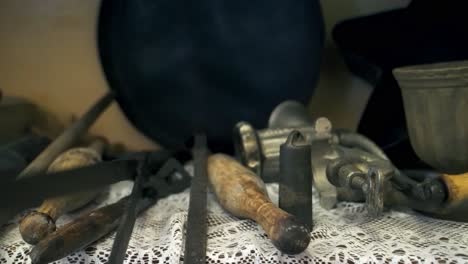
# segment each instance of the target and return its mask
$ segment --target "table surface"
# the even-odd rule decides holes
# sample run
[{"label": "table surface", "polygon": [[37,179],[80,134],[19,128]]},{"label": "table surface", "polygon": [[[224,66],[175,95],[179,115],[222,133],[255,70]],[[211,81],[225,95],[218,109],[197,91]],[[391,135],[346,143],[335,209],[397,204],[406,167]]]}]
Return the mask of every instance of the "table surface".
[{"label": "table surface", "polygon": [[[314,189],[313,204],[314,228],[311,233],[312,241],[304,253],[294,256],[283,255],[272,245],[260,226],[250,220],[233,217],[222,209],[212,193],[208,193],[208,224],[207,263],[385,263],[468,263],[468,224],[434,219],[409,211],[388,210],[381,218],[375,219],[367,218],[364,205],[355,203],[340,203],[337,208],[327,211],[319,206],[317,194]],[[180,263],[183,258],[185,226],[189,196],[189,188],[183,192],[161,200],[138,218],[128,250],[126,263]],[[13,223],[5,228],[3,238],[0,242],[0,263],[30,263],[27,255],[32,247],[21,240],[16,223]],[[109,255],[114,235],[112,234],[85,248],[55,263],[104,263]],[[122,182],[114,185],[93,204],[82,210],[90,210],[95,207],[114,202],[130,192],[132,182]],[[272,201],[277,202],[278,184],[268,184],[267,188]],[[58,224],[69,221],[74,215],[61,218]]]}]

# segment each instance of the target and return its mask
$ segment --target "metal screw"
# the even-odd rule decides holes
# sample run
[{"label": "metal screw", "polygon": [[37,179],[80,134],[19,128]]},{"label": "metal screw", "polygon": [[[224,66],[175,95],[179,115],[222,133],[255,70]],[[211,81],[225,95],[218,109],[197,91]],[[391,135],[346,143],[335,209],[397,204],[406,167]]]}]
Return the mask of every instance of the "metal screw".
[{"label": "metal screw", "polygon": [[362,175],[357,175],[351,179],[351,187],[356,189],[360,188],[365,193],[369,190],[369,186],[366,179],[362,177],[360,176]]}]

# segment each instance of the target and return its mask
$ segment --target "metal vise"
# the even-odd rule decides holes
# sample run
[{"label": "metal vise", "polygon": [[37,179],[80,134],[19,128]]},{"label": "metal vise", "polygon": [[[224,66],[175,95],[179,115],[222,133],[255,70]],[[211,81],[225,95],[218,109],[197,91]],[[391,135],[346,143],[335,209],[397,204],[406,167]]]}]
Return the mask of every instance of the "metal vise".
[{"label": "metal vise", "polygon": [[267,182],[277,181],[279,172],[280,145],[284,143],[291,132],[297,129],[312,146],[312,164],[313,182],[319,193],[321,207],[332,209],[338,201],[366,201],[368,212],[372,215],[377,215],[383,210],[385,189],[389,186],[388,182],[398,172],[380,148],[367,138],[359,134],[342,131],[333,131],[331,122],[322,116],[314,121],[310,120],[305,108],[302,104],[294,101],[286,101],[275,108],[270,117],[268,129],[257,130],[246,122],[241,122],[236,125],[234,135],[236,154],[243,164],[258,174]]}]

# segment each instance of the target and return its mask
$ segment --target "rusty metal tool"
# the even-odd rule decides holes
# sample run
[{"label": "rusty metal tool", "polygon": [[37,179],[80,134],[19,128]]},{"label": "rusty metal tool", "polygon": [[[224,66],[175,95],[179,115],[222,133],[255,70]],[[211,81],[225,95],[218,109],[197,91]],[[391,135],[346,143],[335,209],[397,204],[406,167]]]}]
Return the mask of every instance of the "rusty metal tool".
[{"label": "rusty metal tool", "polygon": [[171,158],[164,160],[166,153],[149,153],[144,155],[138,162],[137,167],[134,167],[133,173],[137,173],[133,190],[130,196],[122,199],[118,202],[85,214],[81,216],[52,233],[38,243],[31,252],[32,264],[48,263],[62,258],[85,247],[106,235],[116,228],[118,228],[108,263],[123,263],[126,251],[136,219],[137,215],[155,203],[160,199],[166,197],[171,194],[179,192],[189,187],[190,183],[190,177],[178,160]]},{"label": "rusty metal tool", "polygon": [[312,213],[312,179],[311,152],[311,144],[306,142],[305,138],[298,130],[291,132],[286,141],[280,147],[280,162],[279,185],[279,207],[289,213],[296,217],[308,227],[309,231],[312,231],[313,224]]},{"label": "rusty metal tool", "polygon": [[310,235],[307,226],[299,221],[296,217],[286,212],[274,205],[268,196],[264,183],[257,175],[234,159],[224,154],[215,154],[208,157],[208,176],[210,184],[223,208],[234,215],[240,217],[251,219],[260,224],[274,245],[282,252],[288,254],[298,254],[304,251],[308,247],[310,240]]},{"label": "rusty metal tool", "polygon": [[161,149],[155,152],[145,153],[137,153],[118,160],[103,162],[79,168],[72,169],[64,171],[49,173],[40,173],[33,176],[17,180],[12,174],[6,177],[0,178],[0,226],[26,208],[34,207],[47,198],[69,194],[75,192],[90,190],[103,187],[116,182],[126,180],[134,180],[135,171],[139,163],[139,157],[148,155],[152,169],[156,164],[158,168],[172,157],[181,161],[187,161],[189,156],[186,151],[173,151]]},{"label": "rusty metal tool", "polygon": [[34,177],[29,177],[18,180],[15,180],[15,174],[4,178],[6,179],[0,179],[0,226],[4,224],[24,209],[38,206],[42,201],[48,198],[65,195],[76,192],[105,187],[110,184],[125,180],[132,180],[136,164],[136,160],[114,160],[116,161],[102,162],[90,166],[52,173],[43,173],[35,174]]},{"label": "rusty metal tool", "polygon": [[[19,228],[23,240],[30,244],[36,244],[50,233],[55,231],[56,227],[55,223],[58,218],[69,212],[77,209],[87,204],[96,198],[98,194],[102,191],[102,188],[93,189],[46,199],[41,206],[24,217],[20,223]],[[65,152],[55,159],[49,167],[48,172],[55,172],[82,167],[100,162],[103,150],[106,143],[103,138],[97,138],[87,147],[81,147],[73,148]]]},{"label": "rusty metal tool", "polygon": [[143,189],[143,182],[148,175],[148,171],[143,169],[142,162],[137,169],[137,175],[135,180],[132,191],[126,204],[125,209],[121,218],[119,221],[118,229],[115,237],[110,256],[109,257],[108,262],[117,264],[119,263],[123,263],[126,254],[126,250],[130,241],[131,236],[137,216],[138,212],[137,205],[139,201],[143,198],[142,187]]},{"label": "rusty metal tool", "polygon": [[193,151],[194,163],[194,178],[191,186],[189,206],[187,219],[185,249],[184,260],[184,264],[197,264],[206,263],[206,256],[207,210],[207,186],[208,182],[207,171],[207,159],[208,151],[207,147],[206,136],[202,134],[196,134]]},{"label": "rusty metal tool", "polygon": [[108,93],[101,98],[78,120],[68,128],[59,136],[32,162],[18,175],[18,179],[29,177],[46,171],[49,165],[53,162],[55,158],[69,148],[72,147],[94,122],[99,116],[114,100],[114,93]]},{"label": "rusty metal tool", "polygon": [[[344,130],[332,129],[332,124],[327,118],[321,117],[312,122],[305,108],[302,104],[292,101],[286,101],[277,106],[271,114],[268,128],[263,130],[256,130],[249,124],[245,122],[238,123],[234,131],[236,151],[242,163],[255,172],[267,182],[278,178],[280,171],[280,146],[293,131],[297,130],[303,135],[307,143],[312,145],[310,161],[313,173],[313,183],[318,192],[320,205],[326,209],[331,209],[340,201],[362,201],[367,197],[367,206],[372,215],[378,215],[383,209],[383,205],[378,199],[382,194],[377,195],[377,190],[385,188],[380,184],[388,183],[390,179],[392,184],[410,192],[415,189],[417,183],[399,172],[391,163],[386,155],[374,142],[362,135]],[[374,188],[361,189],[366,183],[376,175],[385,175],[384,180],[372,181]],[[330,167],[338,167],[352,163],[353,168],[336,173],[340,170],[334,170]],[[356,178],[361,180],[359,185],[350,186],[349,180],[358,174],[363,174]],[[374,166],[380,174],[368,174],[369,166]],[[345,179],[343,182],[337,179]]]},{"label": "rusty metal tool", "polygon": [[[137,169],[137,174],[131,194],[122,217],[119,221],[119,225],[108,262],[115,264],[123,263],[125,258],[127,248],[130,241],[135,222],[139,211],[139,204],[141,200],[150,197],[155,203],[159,199],[166,197],[171,194],[180,192],[189,187],[190,183],[190,176],[179,161],[174,158],[170,158],[161,166],[158,161],[155,168],[155,161],[159,159],[153,160],[147,155],[141,160]],[[156,170],[156,175],[152,176]]]},{"label": "rusty metal tool", "polygon": [[118,221],[121,217],[126,203],[128,200],[128,196],[117,202],[81,215],[77,218],[50,234],[33,247],[30,254],[32,264],[36,264],[49,263],[63,258],[72,253],[84,248],[114,230],[118,225]]}]

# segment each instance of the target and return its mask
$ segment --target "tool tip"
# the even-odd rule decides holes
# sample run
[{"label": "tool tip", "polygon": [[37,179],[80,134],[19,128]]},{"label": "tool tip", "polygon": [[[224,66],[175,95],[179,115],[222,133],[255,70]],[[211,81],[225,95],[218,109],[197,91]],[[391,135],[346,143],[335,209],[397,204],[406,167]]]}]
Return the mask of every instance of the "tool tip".
[{"label": "tool tip", "polygon": [[286,254],[293,255],[299,254],[306,250],[311,240],[310,235],[308,228],[294,217],[290,216],[282,220],[279,226],[278,234],[277,238],[273,240],[274,245],[282,252]]}]

